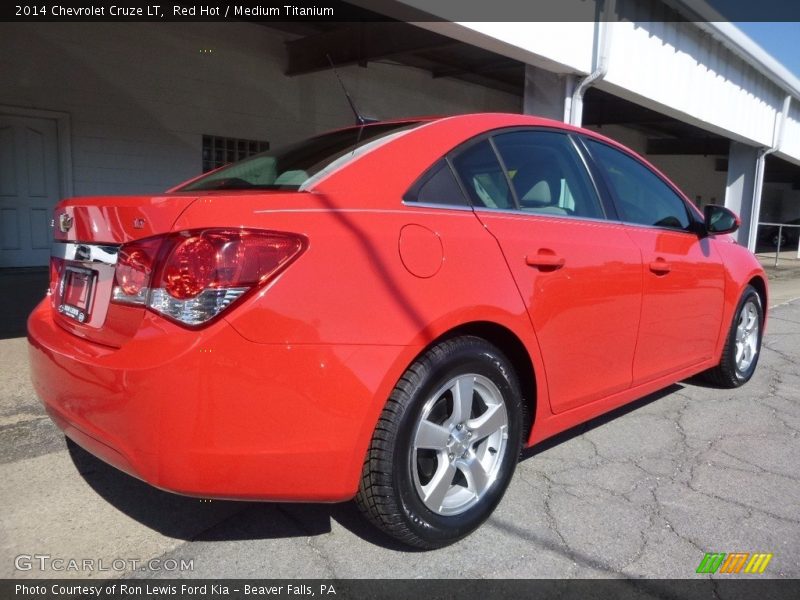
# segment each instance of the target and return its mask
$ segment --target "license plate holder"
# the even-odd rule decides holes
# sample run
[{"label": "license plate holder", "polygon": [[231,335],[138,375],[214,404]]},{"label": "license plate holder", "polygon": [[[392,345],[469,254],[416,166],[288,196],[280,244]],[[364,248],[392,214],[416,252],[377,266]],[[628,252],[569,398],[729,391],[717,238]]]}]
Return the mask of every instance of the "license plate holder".
[{"label": "license plate holder", "polygon": [[97,273],[93,270],[71,266],[67,266],[64,271],[62,286],[61,303],[58,308],[59,312],[81,323],[87,322],[90,318],[93,301],[93,294]]}]

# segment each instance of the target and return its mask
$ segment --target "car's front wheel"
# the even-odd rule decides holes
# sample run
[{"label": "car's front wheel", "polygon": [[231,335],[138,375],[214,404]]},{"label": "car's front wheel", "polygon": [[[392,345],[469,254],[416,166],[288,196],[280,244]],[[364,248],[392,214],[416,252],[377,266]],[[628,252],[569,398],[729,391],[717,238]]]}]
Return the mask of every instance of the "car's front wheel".
[{"label": "car's front wheel", "polygon": [[498,348],[477,337],[463,336],[445,341],[431,348],[408,368],[391,395],[377,425],[364,465],[357,503],[366,516],[383,531],[410,545],[428,549],[450,544],[472,532],[489,516],[501,499],[510,481],[518,459],[522,441],[522,410],[519,384],[511,364]]},{"label": "car's front wheel", "polygon": [[724,346],[720,363],[715,367],[705,373],[707,379],[712,383],[724,388],[733,388],[741,386],[749,380],[755,371],[760,354],[763,332],[764,312],[760,296],[752,286],[747,286],[740,299]]}]

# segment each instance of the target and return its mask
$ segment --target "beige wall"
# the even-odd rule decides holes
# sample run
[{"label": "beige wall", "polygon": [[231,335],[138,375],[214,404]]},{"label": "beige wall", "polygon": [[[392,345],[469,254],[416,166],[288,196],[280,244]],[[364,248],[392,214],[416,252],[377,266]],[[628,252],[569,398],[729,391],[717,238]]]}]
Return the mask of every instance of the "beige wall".
[{"label": "beige wall", "polygon": [[[260,25],[244,23],[0,23],[0,104],[65,112],[70,115],[74,194],[156,193],[201,171],[201,138],[203,134],[267,140],[273,147],[320,131],[351,124],[354,119],[332,71],[287,78],[283,74],[286,35]],[[382,118],[481,111],[520,111],[520,97],[447,78],[433,79],[429,73],[407,67],[371,63],[367,68],[345,67],[340,72],[362,112]]]}]

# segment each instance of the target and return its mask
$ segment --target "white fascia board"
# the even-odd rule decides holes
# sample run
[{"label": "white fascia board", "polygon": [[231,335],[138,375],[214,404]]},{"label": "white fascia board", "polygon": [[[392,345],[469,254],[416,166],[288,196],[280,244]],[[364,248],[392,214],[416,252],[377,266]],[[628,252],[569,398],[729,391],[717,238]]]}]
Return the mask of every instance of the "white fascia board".
[{"label": "white fascia board", "polygon": [[800,100],[800,80],[783,65],[743,32],[727,20],[704,0],[664,0],[666,4],[671,5],[722,44],[741,59],[755,68],[774,83],[787,92]]},{"label": "white fascia board", "polygon": [[594,38],[595,22],[462,22],[432,21],[412,23],[417,26],[502,55],[514,59],[558,73],[583,74],[591,72],[592,51]]}]

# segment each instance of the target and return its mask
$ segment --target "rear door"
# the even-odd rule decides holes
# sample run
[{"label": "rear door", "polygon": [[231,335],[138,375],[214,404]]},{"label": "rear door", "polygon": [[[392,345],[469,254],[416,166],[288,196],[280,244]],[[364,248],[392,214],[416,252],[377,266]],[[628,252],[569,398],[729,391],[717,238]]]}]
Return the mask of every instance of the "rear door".
[{"label": "rear door", "polygon": [[697,234],[693,217],[684,199],[663,179],[643,163],[627,153],[595,140],[585,140],[613,196],[617,211],[626,225],[627,233],[642,252],[644,280],[641,323],[633,372],[633,384],[642,383],[712,358],[720,330],[724,289],[724,267],[710,240]]},{"label": "rear door", "polygon": [[501,133],[473,144],[451,158],[479,219],[497,239],[524,300],[541,348],[552,410],[558,413],[626,389],[630,386],[641,298],[641,262],[639,250],[620,224],[606,220],[604,210],[585,167],[568,134],[551,130],[521,130]]}]

